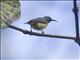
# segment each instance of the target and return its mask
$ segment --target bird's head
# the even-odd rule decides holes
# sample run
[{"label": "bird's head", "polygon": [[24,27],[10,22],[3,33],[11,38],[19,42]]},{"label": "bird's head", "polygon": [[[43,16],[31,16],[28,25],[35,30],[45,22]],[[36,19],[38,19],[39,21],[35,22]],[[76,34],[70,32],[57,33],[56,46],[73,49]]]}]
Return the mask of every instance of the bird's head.
[{"label": "bird's head", "polygon": [[47,16],[42,17],[46,20],[47,20],[48,23],[52,21],[58,22],[57,21],[48,16]]}]

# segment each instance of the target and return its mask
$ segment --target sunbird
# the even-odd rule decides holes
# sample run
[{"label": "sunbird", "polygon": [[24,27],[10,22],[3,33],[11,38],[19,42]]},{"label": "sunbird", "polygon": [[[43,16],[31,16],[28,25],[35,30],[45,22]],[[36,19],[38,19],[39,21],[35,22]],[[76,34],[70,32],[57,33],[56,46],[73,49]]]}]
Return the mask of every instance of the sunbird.
[{"label": "sunbird", "polygon": [[32,33],[32,28],[39,31],[42,31],[42,34],[44,34],[43,29],[45,29],[50,22],[53,21],[57,22],[57,20],[55,20],[48,16],[43,16],[45,17],[39,17],[32,19],[25,23],[25,24],[29,24],[31,27],[31,31]]}]

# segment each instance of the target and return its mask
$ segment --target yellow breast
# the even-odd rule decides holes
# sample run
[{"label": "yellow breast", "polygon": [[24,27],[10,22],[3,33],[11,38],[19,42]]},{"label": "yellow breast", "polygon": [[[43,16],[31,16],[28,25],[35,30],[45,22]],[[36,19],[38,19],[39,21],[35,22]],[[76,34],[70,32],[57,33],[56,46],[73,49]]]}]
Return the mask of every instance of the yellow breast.
[{"label": "yellow breast", "polygon": [[32,27],[37,30],[41,30],[47,27],[47,23],[34,23],[36,24],[32,24]]}]

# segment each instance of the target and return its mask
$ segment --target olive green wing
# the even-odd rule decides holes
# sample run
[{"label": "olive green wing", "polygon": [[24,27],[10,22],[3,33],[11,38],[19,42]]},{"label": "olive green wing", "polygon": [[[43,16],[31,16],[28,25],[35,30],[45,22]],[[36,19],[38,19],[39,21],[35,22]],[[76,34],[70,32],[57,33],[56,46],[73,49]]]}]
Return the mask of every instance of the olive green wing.
[{"label": "olive green wing", "polygon": [[13,22],[19,19],[20,17],[20,4],[19,0],[3,0],[1,1],[0,2],[0,7],[1,5],[0,12],[0,28],[5,28],[9,26],[7,25],[9,25]]}]

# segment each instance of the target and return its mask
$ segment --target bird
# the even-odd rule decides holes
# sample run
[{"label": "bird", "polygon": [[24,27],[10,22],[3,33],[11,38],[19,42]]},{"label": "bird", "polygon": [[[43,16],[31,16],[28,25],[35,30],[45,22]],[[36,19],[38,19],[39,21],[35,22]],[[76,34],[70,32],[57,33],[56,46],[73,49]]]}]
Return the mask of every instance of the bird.
[{"label": "bird", "polygon": [[42,34],[44,34],[43,29],[45,29],[50,22],[52,21],[56,21],[56,22],[58,21],[53,19],[49,16],[45,16],[43,17],[39,17],[32,19],[25,23],[25,24],[29,24],[31,27],[31,33],[32,31],[32,27],[34,29],[42,32]]}]

